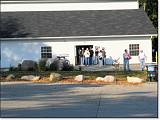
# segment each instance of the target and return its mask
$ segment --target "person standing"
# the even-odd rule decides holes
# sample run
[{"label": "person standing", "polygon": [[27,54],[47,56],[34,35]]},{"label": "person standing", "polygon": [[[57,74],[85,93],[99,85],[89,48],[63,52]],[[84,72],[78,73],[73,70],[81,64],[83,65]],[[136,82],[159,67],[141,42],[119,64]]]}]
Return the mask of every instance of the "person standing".
[{"label": "person standing", "polygon": [[93,57],[94,53],[93,48],[90,48],[90,52],[89,50],[90,54],[90,65],[94,64],[93,63]]},{"label": "person standing", "polygon": [[107,64],[106,63],[106,53],[105,48],[102,48],[102,53],[103,65]]},{"label": "person standing", "polygon": [[124,64],[124,71],[127,72],[125,71],[130,71],[129,62],[129,61],[131,58],[130,54],[129,54],[127,49],[125,49],[125,53],[123,54]]},{"label": "person standing", "polygon": [[[79,47],[78,51],[77,58],[79,61],[79,63],[77,64],[81,64],[81,49]],[[77,60],[77,62],[78,62],[78,61]]]},{"label": "person standing", "polygon": [[87,65],[89,65],[89,61],[90,53],[88,48],[87,47],[84,53],[85,61],[85,65],[89,66]]},{"label": "person standing", "polygon": [[138,56],[140,63],[141,70],[144,71],[145,66],[145,62],[146,56],[144,52],[142,51],[144,50],[140,50],[140,52]]},{"label": "person standing", "polygon": [[84,48],[81,49],[83,50],[79,50],[80,62],[81,65],[84,65]]},{"label": "person standing", "polygon": [[95,63],[97,66],[98,62],[98,56],[99,52],[98,48],[96,48],[95,53]]},{"label": "person standing", "polygon": [[98,54],[99,68],[100,67],[104,66],[103,65],[103,59],[102,50],[100,50],[100,52]]}]

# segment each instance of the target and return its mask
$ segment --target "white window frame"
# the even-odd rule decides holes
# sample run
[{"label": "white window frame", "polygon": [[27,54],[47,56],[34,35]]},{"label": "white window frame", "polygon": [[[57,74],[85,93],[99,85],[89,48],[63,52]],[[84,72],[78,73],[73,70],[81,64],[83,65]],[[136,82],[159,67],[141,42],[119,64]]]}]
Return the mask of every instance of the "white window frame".
[{"label": "white window frame", "polygon": [[129,44],[129,52],[131,56],[138,56],[139,54],[139,50],[140,44]]},{"label": "white window frame", "polygon": [[[52,47],[50,46],[42,46],[41,49],[41,59],[50,58],[52,58]],[[45,57],[44,58],[44,56],[45,56]]]}]

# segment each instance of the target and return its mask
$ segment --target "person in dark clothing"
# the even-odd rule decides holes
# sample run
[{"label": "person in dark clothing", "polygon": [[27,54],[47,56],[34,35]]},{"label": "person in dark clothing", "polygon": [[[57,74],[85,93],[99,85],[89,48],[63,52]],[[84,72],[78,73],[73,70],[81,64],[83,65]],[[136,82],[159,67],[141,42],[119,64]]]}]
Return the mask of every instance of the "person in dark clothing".
[{"label": "person in dark clothing", "polygon": [[103,61],[103,65],[107,64],[106,63],[106,53],[105,48],[102,48],[102,53]]},{"label": "person in dark clothing", "polygon": [[95,59],[94,63],[97,64],[98,64],[98,56],[99,52],[98,48],[96,48],[95,53]]},{"label": "person in dark clothing", "polygon": [[94,64],[93,63],[93,57],[94,53],[93,48],[90,48],[90,52],[89,50],[90,54],[90,65]]},{"label": "person in dark clothing", "polygon": [[79,63],[77,64],[81,64],[81,49],[79,47],[78,51],[78,55],[77,53],[78,58],[76,59],[79,59]]},{"label": "person in dark clothing", "polygon": [[81,49],[79,50],[80,62],[81,65],[84,65],[84,49],[83,47],[81,51]]}]

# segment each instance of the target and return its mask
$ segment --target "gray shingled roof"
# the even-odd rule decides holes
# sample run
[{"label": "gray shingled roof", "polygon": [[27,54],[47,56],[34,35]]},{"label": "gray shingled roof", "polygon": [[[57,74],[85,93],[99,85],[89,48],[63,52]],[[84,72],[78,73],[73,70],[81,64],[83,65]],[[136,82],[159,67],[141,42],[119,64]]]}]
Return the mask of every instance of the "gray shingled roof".
[{"label": "gray shingled roof", "polygon": [[155,34],[157,33],[151,22],[148,17],[144,11],[140,9],[135,9],[137,10],[102,10],[96,11],[98,10],[92,11],[46,11],[38,12],[40,11],[24,12],[2,12],[1,15],[2,24],[1,29],[1,38],[4,37],[55,37],[78,36],[97,36],[120,35],[136,35]]}]

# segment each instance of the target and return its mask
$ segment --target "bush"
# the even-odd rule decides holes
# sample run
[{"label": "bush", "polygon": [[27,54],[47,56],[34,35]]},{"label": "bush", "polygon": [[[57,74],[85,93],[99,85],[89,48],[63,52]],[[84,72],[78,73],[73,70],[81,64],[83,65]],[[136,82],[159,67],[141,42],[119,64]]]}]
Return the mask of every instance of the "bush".
[{"label": "bush", "polygon": [[38,66],[38,70],[41,71],[46,71],[46,64],[47,60],[45,59],[41,59],[40,61],[39,59]]},{"label": "bush", "polygon": [[20,71],[21,69],[21,64],[19,63],[17,67],[17,70]]},{"label": "bush", "polygon": [[9,71],[13,71],[14,68],[11,66],[9,67]]},{"label": "bush", "polygon": [[63,69],[65,71],[73,71],[74,70],[74,66],[72,65],[66,65],[68,66],[64,66]]},{"label": "bush", "polygon": [[19,69],[16,67],[10,66],[9,69],[9,71],[17,71]]},{"label": "bush", "polygon": [[66,71],[73,71],[74,70],[74,66],[70,64],[71,63],[67,60],[66,59],[63,63],[63,70]]},{"label": "bush", "polygon": [[51,63],[49,67],[49,71],[50,70],[56,71],[58,67],[58,61],[55,61]]},{"label": "bush", "polygon": [[64,60],[55,59],[50,65],[50,70],[54,70],[59,71],[63,70],[63,66],[64,68],[63,63]]},{"label": "bush", "polygon": [[70,71],[74,70],[74,68],[72,64],[71,66],[68,60],[61,59],[59,60],[60,59],[55,59],[50,65],[49,70],[58,71]]},{"label": "bush", "polygon": [[37,69],[37,62],[32,60],[24,60],[21,65],[21,67],[20,65],[21,70],[26,71],[32,71]]}]

